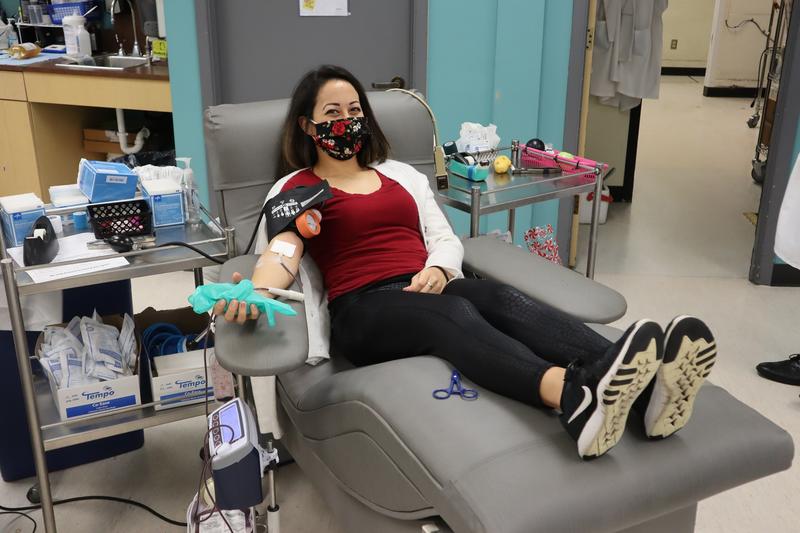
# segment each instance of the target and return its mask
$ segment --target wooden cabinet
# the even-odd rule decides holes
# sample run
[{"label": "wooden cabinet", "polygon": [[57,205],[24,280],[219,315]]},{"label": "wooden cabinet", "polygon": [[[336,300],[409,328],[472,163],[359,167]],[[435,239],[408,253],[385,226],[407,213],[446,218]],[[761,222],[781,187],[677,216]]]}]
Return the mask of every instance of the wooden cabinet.
[{"label": "wooden cabinet", "polygon": [[26,91],[23,73],[19,72],[0,71],[0,100],[14,100],[25,101],[27,100]]},{"label": "wooden cabinet", "polygon": [[29,192],[33,192],[42,197],[36,155],[34,145],[33,125],[29,103],[25,101],[7,100],[0,100],[0,196]]},{"label": "wooden cabinet", "polygon": [[89,76],[81,76],[65,74],[41,73],[25,72],[25,82],[28,101],[33,102],[77,106],[127,109],[171,112],[171,95],[168,80],[159,80]]},{"label": "wooden cabinet", "polygon": [[104,154],[86,150],[83,144],[83,129],[98,123],[114,108],[167,112],[171,110],[170,82],[166,79],[67,74],[32,68],[23,72],[13,71],[0,71],[0,196],[32,192],[48,203],[50,186],[75,182],[80,158],[103,159]]}]

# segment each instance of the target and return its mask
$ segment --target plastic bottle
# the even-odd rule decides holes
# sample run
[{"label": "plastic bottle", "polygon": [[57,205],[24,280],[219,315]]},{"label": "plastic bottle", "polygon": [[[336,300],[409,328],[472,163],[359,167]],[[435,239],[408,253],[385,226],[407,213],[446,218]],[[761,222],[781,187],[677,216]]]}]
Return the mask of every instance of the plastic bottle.
[{"label": "plastic bottle", "polygon": [[9,36],[14,30],[13,25],[5,23],[5,12],[0,6],[0,50],[5,50],[9,48]]},{"label": "plastic bottle", "polygon": [[183,162],[185,166],[182,173],[181,186],[184,201],[186,222],[190,224],[196,224],[201,221],[198,200],[193,171],[190,166],[191,162],[191,158],[185,157],[177,157],[175,162]]},{"label": "plastic bottle", "polygon": [[66,47],[66,55],[74,57],[90,56],[92,51],[91,42],[91,38],[85,26],[86,20],[85,16],[78,15],[76,11],[74,14],[64,17],[62,22]]},{"label": "plastic bottle", "polygon": [[9,48],[9,53],[12,58],[17,59],[27,59],[35,57],[39,55],[42,49],[37,45],[33,43],[20,43],[22,44],[17,44]]},{"label": "plastic bottle", "polygon": [[8,41],[8,49],[19,44],[19,40],[17,34],[15,20],[12,18],[8,18],[8,27],[9,31],[7,35]]}]

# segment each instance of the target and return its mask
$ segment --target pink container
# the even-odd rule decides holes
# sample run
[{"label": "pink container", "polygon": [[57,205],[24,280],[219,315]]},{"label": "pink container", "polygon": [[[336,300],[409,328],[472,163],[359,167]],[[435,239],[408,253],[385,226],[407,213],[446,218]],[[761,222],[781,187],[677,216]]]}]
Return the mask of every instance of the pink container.
[{"label": "pink container", "polygon": [[[564,174],[573,174],[583,172],[587,170],[577,165],[585,165],[593,167],[597,166],[597,162],[587,158],[577,156],[567,157],[559,157],[560,151],[554,150],[552,154],[522,145],[520,145],[520,149],[521,153],[520,158],[523,167],[546,168],[561,168]],[[608,168],[607,164],[602,164],[602,169],[604,172]]]}]

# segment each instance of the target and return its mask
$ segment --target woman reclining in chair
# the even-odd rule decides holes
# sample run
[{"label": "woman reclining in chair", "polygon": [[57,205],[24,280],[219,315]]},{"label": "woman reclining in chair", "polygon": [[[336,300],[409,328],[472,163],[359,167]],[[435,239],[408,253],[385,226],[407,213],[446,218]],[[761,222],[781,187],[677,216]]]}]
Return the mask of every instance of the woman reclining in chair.
[{"label": "woman reclining in chair", "polygon": [[[322,274],[330,317],[330,352],[361,366],[417,355],[434,355],[447,360],[477,385],[526,404],[559,410],[561,423],[576,442],[582,458],[599,457],[616,444],[622,436],[630,410],[643,417],[648,437],[665,438],[686,425],[698,390],[715,362],[716,344],[707,326],[695,317],[679,316],[664,331],[652,320],[637,320],[615,344],[570,316],[530,298],[513,287],[482,279],[464,279],[461,269],[463,247],[437,205],[427,177],[405,164],[388,159],[389,146],[360,83],[345,69],[325,65],[305,75],[294,91],[283,131],[281,174],[291,172],[275,184],[268,198],[295,188],[329,184],[332,196],[320,206],[322,231],[313,238],[302,237],[296,226],[268,237],[261,227],[256,251],[262,254],[251,279],[256,287],[289,287],[299,271],[302,254],[307,251]],[[258,317],[258,311],[233,300],[225,311],[225,301],[218,302],[214,312],[241,323]],[[309,314],[310,345],[327,346],[325,319]],[[322,300],[321,313],[326,312],[324,299],[305,286],[307,306]],[[316,324],[320,338],[313,339]]]}]

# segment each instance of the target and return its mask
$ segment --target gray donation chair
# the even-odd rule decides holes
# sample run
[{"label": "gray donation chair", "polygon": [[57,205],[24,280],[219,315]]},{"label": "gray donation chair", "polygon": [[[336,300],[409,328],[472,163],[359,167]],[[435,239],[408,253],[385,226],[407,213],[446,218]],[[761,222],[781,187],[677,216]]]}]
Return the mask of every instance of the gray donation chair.
[{"label": "gray donation chair", "polygon": [[[701,390],[691,424],[669,439],[647,443],[640,423],[632,416],[624,439],[607,455],[589,462],[582,461],[555,414],[527,406],[482,389],[478,401],[434,401],[430,392],[448,382],[451,368],[444,361],[430,356],[416,357],[355,369],[345,359],[335,358],[314,367],[304,364],[308,348],[303,304],[294,303],[298,317],[278,317],[278,327],[270,331],[263,322],[247,327],[217,322],[216,354],[222,366],[242,376],[278,375],[279,416],[285,431],[283,443],[326,500],[345,531],[390,533],[451,530],[458,533],[605,532],[693,532],[697,502],[733,487],[790,468],[794,444],[787,433],[719,387],[707,383]],[[239,251],[244,249],[271,184],[279,152],[279,130],[287,110],[288,100],[211,107],[205,116],[209,174],[224,223],[235,227]],[[464,270],[508,283],[583,320],[612,340],[622,333],[605,325],[625,315],[626,302],[617,292],[488,236],[465,240]],[[406,93],[370,93],[370,101],[393,149],[393,157],[433,177],[432,122],[423,106]],[[253,255],[236,257],[223,266],[220,279],[228,281],[235,270],[249,276],[257,259]]]}]

